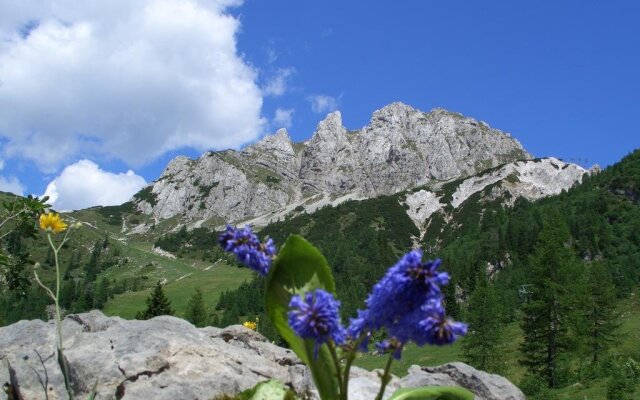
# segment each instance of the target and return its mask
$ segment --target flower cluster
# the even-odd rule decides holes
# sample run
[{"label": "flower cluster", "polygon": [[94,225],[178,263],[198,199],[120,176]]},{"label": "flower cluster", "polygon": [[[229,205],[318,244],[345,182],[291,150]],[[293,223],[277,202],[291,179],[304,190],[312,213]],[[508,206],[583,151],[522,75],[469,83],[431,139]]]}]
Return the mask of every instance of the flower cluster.
[{"label": "flower cluster", "polygon": [[315,340],[316,345],[315,349],[316,353],[318,348],[321,344],[328,342],[330,338],[335,343],[339,345],[344,343],[346,339],[346,333],[340,322],[340,316],[339,312],[340,302],[336,300],[332,294],[322,289],[316,289],[315,291],[305,293],[304,297],[295,294],[291,299],[289,305],[288,320],[289,324],[296,334],[302,338]]},{"label": "flower cluster", "polygon": [[44,213],[40,215],[39,220],[39,225],[42,230],[49,231],[55,233],[59,233],[63,231],[67,228],[67,224],[63,221],[59,214],[54,213],[50,212],[48,213]]},{"label": "flower cluster", "polygon": [[243,326],[249,329],[256,331],[257,329],[257,323],[253,321],[245,321],[243,324]]},{"label": "flower cluster", "polygon": [[[374,287],[366,302],[366,310],[358,310],[358,317],[352,320],[348,330],[349,338],[361,340],[362,349],[368,347],[368,338],[373,332],[384,328],[393,344],[394,354],[399,357],[399,349],[411,340],[420,346],[426,343],[440,345],[452,343],[458,336],[466,334],[466,325],[447,319],[442,302],[442,294],[440,288],[449,282],[449,274],[438,271],[440,260],[423,262],[421,250],[412,250],[401,258]],[[378,347],[384,350],[389,346],[384,342]]]},{"label": "flower cluster", "polygon": [[256,271],[262,276],[266,276],[270,268],[276,253],[276,249],[272,239],[268,238],[265,242],[261,242],[249,226],[242,228],[235,228],[227,224],[226,231],[221,234],[219,238],[219,243],[225,251],[234,253],[238,261],[248,267]]}]

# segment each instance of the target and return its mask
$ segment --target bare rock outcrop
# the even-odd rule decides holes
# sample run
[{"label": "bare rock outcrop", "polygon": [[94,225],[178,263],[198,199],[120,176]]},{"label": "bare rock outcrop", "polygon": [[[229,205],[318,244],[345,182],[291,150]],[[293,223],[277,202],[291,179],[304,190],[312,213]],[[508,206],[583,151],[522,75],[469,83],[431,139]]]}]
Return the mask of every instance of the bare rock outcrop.
[{"label": "bare rock outcrop", "polygon": [[[236,394],[264,380],[276,379],[293,389],[304,398],[317,399],[317,393],[307,369],[293,352],[270,343],[260,334],[237,325],[222,329],[213,327],[197,328],[185,321],[174,317],[164,316],[145,321],[129,321],[116,317],[107,317],[99,311],[68,316],[63,323],[65,354],[70,366],[76,398],[86,398],[97,380],[98,399],[147,399],[162,400],[191,399],[210,399],[222,394]],[[54,356],[54,323],[34,320],[20,322],[0,328],[0,383],[13,382],[24,399],[67,399],[62,375]],[[519,400],[524,398],[520,390],[503,377],[488,374],[461,363],[452,363],[433,368],[412,367],[404,378],[394,377],[389,386],[387,397],[397,388],[434,384],[463,386],[474,392],[477,400]],[[350,400],[368,400],[374,397],[379,384],[377,374],[358,368],[354,368],[350,385]]]},{"label": "bare rock outcrop", "polygon": [[523,149],[522,145],[508,134],[490,127],[486,123],[441,109],[436,109],[426,113],[401,103],[394,103],[374,112],[368,125],[357,131],[346,131],[339,111],[331,113],[319,123],[312,137],[304,143],[293,143],[284,128],[241,151],[230,150],[206,153],[196,160],[178,157],[170,162],[159,179],[134,196],[133,202],[139,210],[160,220],[176,216],[195,225],[208,221],[218,224],[222,221],[240,221],[274,212],[289,205],[305,204],[315,198],[332,199],[341,197],[366,198],[395,193],[436,180],[444,180],[473,175],[485,169],[513,161],[530,159],[531,155]]}]

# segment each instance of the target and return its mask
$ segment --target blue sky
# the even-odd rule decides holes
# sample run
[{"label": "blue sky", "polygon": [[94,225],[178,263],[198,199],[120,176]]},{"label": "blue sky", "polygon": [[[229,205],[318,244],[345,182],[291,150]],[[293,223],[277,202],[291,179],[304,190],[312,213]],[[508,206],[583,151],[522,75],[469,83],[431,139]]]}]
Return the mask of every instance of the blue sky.
[{"label": "blue sky", "polygon": [[[24,193],[41,194],[54,181],[59,206],[75,207],[119,201],[146,182],[156,179],[170,158],[181,153],[194,157],[206,149],[237,148],[285,125],[296,142],[309,138],[318,122],[331,110],[340,109],[346,128],[357,129],[366,125],[373,111],[397,100],[426,111],[438,106],[480,119],[513,135],[535,156],[554,156],[587,164],[610,165],[640,145],[636,116],[640,115],[640,28],[636,20],[640,7],[637,2],[557,1],[521,2],[330,1],[184,0],[88,1],[80,5],[70,0],[24,1],[19,7],[0,0],[0,159],[0,187],[21,188]],[[104,187],[122,196],[104,197]]]}]

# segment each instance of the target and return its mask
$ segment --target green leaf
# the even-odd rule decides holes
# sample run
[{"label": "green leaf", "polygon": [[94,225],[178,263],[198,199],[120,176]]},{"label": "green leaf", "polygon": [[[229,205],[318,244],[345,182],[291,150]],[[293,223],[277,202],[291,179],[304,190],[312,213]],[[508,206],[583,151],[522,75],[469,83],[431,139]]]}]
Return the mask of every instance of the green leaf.
[{"label": "green leaf", "polygon": [[409,388],[398,389],[389,400],[473,400],[474,396],[473,393],[463,388],[457,387],[443,387],[429,386],[431,387]]},{"label": "green leaf", "polygon": [[309,291],[320,288],[335,294],[335,284],[329,267],[326,260],[319,250],[298,235],[291,235],[280,250],[267,278],[266,297],[266,309],[268,315],[278,332],[287,342],[292,350],[309,366],[317,388],[322,399],[338,399],[337,373],[327,345],[323,345],[318,349],[317,358],[314,358],[314,348],[315,344],[313,340],[304,340],[296,335],[289,325],[287,316],[289,301],[294,294],[303,294]]},{"label": "green leaf", "polygon": [[239,400],[297,400],[295,393],[288,389],[281,383],[275,380],[268,380],[270,381],[259,382],[256,386],[241,393],[238,397]]}]

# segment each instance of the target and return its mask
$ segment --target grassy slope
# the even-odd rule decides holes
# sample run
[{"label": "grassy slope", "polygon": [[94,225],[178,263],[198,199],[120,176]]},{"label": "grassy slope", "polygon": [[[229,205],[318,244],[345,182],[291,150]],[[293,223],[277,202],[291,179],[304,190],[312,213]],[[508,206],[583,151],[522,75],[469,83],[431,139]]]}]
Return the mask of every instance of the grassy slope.
[{"label": "grassy slope", "polygon": [[[165,293],[170,300],[177,316],[184,316],[187,304],[196,287],[202,290],[206,308],[211,308],[215,306],[221,293],[226,290],[231,290],[237,287],[241,282],[250,278],[251,270],[234,267],[220,263],[206,271],[201,270],[193,271],[182,279],[169,282],[164,288]],[[140,291],[124,293],[115,297],[105,305],[104,312],[108,315],[116,315],[125,318],[134,318],[136,313],[146,307],[145,301],[150,293],[150,289]]]},{"label": "grassy slope", "polygon": [[[89,224],[82,230],[94,237],[104,237],[105,231],[115,243],[120,243],[121,256],[130,259],[126,265],[109,269],[101,274],[111,280],[118,280],[145,276],[143,286],[151,287],[160,279],[166,279],[165,293],[171,301],[177,316],[183,316],[189,299],[197,286],[201,289],[207,307],[214,307],[221,293],[226,290],[232,290],[251,277],[251,271],[230,266],[223,262],[211,263],[189,258],[181,259],[172,259],[155,253],[151,250],[156,237],[170,230],[174,221],[163,221],[153,230],[143,235],[128,237],[121,233],[122,225],[115,222],[118,218],[110,218],[110,214],[120,215],[127,220],[133,218],[148,220],[146,216],[132,213],[117,206],[104,209],[94,208],[73,212],[71,216]],[[103,310],[107,315],[116,315],[125,318],[134,318],[136,313],[146,307],[145,301],[149,294],[150,288],[133,292],[125,292],[108,301]]]}]

